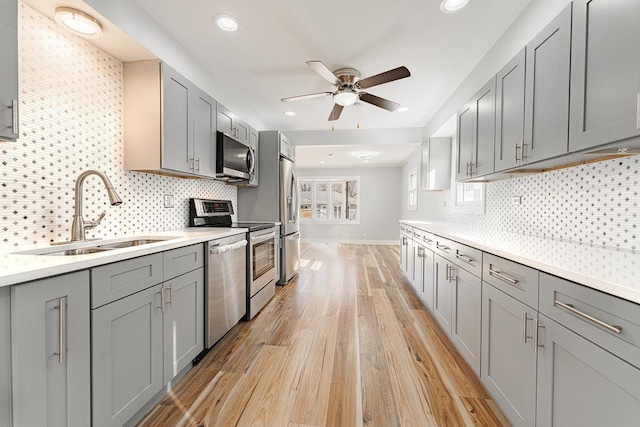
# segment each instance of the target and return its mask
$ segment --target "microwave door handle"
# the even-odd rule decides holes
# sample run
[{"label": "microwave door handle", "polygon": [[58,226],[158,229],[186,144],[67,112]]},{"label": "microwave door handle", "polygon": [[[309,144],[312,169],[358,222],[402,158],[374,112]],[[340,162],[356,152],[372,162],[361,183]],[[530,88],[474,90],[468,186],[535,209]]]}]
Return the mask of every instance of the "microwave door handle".
[{"label": "microwave door handle", "polygon": [[247,152],[247,161],[248,173],[249,175],[253,174],[255,166],[255,162],[254,153],[252,148],[249,148]]}]

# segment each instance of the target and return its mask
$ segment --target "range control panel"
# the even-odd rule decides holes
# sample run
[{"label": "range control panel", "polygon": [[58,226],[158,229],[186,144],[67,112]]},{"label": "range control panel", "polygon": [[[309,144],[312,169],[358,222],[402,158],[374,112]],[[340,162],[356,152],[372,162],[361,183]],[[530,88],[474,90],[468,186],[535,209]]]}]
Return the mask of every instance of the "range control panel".
[{"label": "range control panel", "polygon": [[230,200],[219,200],[197,199],[192,199],[192,204],[195,209],[195,213],[197,217],[211,216],[218,216],[231,215],[234,213],[232,204]]}]

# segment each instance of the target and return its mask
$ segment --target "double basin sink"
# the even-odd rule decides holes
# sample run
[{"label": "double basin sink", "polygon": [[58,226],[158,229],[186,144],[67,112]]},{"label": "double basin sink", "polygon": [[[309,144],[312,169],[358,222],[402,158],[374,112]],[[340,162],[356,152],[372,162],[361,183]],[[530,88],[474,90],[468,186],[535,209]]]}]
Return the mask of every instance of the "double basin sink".
[{"label": "double basin sink", "polygon": [[60,247],[53,247],[45,249],[40,249],[18,252],[15,254],[35,255],[58,256],[67,256],[93,254],[112,250],[139,246],[166,241],[178,237],[138,237],[109,243],[105,242],[96,243],[94,246],[86,246],[64,249]]}]

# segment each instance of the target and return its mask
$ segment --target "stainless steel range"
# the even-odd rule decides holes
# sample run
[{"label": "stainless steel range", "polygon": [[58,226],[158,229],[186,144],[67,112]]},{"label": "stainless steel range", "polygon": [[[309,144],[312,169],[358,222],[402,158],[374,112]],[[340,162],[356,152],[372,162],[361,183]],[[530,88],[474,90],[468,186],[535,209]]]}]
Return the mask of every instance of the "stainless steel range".
[{"label": "stainless steel range", "polygon": [[275,294],[275,288],[278,275],[278,244],[281,224],[273,222],[232,222],[233,207],[230,200],[190,199],[190,227],[212,227],[245,228],[249,229],[247,251],[246,256],[248,261],[246,271],[247,319],[252,319]]}]

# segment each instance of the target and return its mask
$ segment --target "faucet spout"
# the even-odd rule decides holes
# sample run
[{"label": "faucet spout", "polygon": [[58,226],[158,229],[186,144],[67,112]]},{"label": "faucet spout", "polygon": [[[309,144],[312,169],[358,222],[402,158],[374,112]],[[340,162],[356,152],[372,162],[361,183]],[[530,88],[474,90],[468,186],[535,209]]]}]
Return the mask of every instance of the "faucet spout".
[{"label": "faucet spout", "polygon": [[96,227],[99,224],[100,220],[94,221],[90,221],[86,225],[84,220],[82,211],[83,193],[83,184],[87,177],[91,175],[96,175],[101,178],[106,188],[109,199],[111,205],[116,206],[122,204],[122,201],[114,189],[108,177],[103,172],[96,170],[88,170],[81,173],[76,180],[75,189],[75,208],[71,233],[71,241],[79,241],[86,240],[85,234],[86,230]]}]

